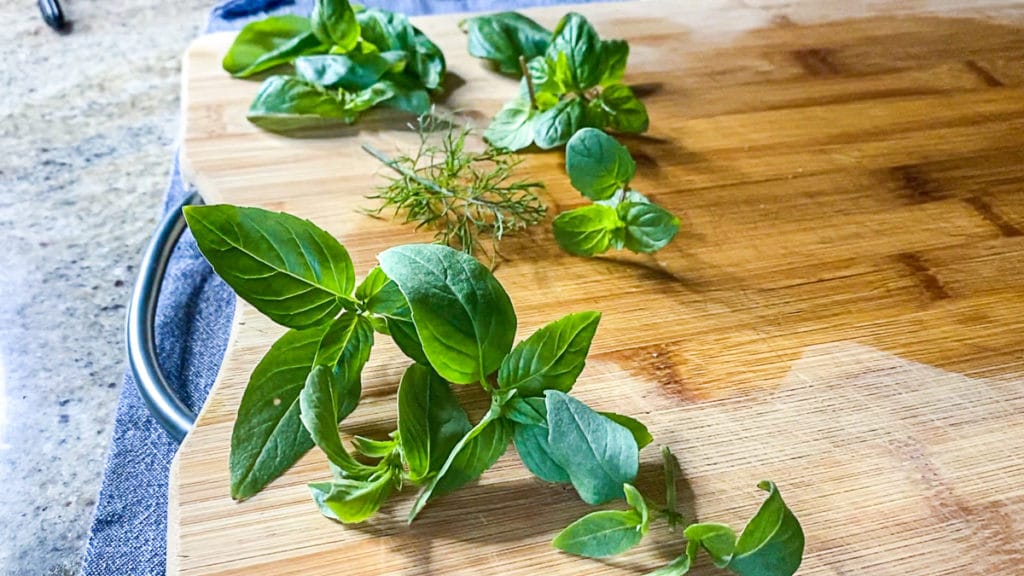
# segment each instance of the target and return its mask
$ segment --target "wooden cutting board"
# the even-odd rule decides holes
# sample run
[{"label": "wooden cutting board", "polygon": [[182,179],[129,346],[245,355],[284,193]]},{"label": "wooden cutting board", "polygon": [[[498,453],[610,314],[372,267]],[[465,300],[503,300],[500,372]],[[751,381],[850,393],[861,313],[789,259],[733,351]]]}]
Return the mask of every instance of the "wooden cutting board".
[{"label": "wooden cutting board", "polygon": [[[652,120],[649,134],[624,139],[639,163],[636,187],[683,218],[682,230],[673,244],[651,257],[617,253],[594,259],[573,258],[558,251],[548,223],[502,245],[508,259],[496,270],[519,312],[521,337],[568,312],[596,308],[604,313],[589,362],[574,392],[593,406],[633,415],[648,423],[657,443],[642,454],[641,488],[660,495],[659,444],[672,446],[686,475],[681,487],[688,518],[743,525],[762,499],[754,484],[772,478],[805,526],[807,546],[802,575],[1019,574],[1024,558],[1024,32],[1020,4],[995,0],[957,8],[963,2],[858,3],[854,13],[844,2],[646,2],[579,7],[606,37],[627,38],[633,46],[627,78],[646,101]],[[304,484],[328,478],[325,460],[316,449],[251,501],[235,504],[228,495],[228,437],[249,371],[282,330],[241,302],[220,377],[174,464],[169,497],[168,572],[185,574],[422,575],[642,574],[670,560],[683,546],[669,535],[657,536],[623,557],[601,562],[568,557],[548,546],[554,533],[588,510],[570,490],[531,479],[512,449],[478,483],[431,504],[411,528],[404,521],[413,492],[394,497],[377,518],[363,526],[343,527],[319,516]],[[243,118],[258,83],[231,79],[218,66],[231,35],[198,39],[185,55],[182,166],[207,201],[261,206],[306,216],[340,237],[363,275],[387,246],[430,239],[406,226],[358,214],[382,176],[375,162],[358,149],[364,141],[390,152],[413,143],[400,118],[378,115],[335,133],[300,140],[261,132]],[[455,16],[416,20],[448,55],[454,89],[446,103],[482,125],[517,88],[469,57]],[[406,361],[389,345],[377,344],[364,377],[364,401],[341,431],[377,436],[394,428],[394,391]],[[547,182],[551,214],[583,204],[564,177],[562,153],[527,153],[526,173]],[[551,26],[565,9],[530,12]],[[478,409],[481,399],[468,392],[463,399]],[[703,563],[693,574],[719,573]]]}]

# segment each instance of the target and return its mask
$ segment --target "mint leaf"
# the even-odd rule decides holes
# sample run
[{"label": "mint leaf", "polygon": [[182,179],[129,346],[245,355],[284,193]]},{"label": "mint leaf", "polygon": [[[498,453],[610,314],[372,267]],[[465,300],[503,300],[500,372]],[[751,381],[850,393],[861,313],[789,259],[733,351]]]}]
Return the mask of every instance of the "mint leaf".
[{"label": "mint leaf", "polygon": [[599,414],[628,429],[636,442],[639,450],[650,444],[653,440],[652,436],[645,425],[639,421],[631,417],[611,412],[599,412]]},{"label": "mint leaf", "polygon": [[471,425],[466,414],[453,395],[448,384],[429,367],[413,364],[405,371],[398,390],[398,433],[411,482],[419,482],[440,469],[458,440],[470,430]]},{"label": "mint leaf", "polygon": [[531,123],[537,112],[532,107],[529,102],[520,99],[511,101],[505,104],[501,110],[497,113],[485,132],[484,136],[489,143],[496,147],[513,151],[520,150],[529,146],[533,143],[533,127]]},{"label": "mint leaf", "polygon": [[185,207],[185,217],[201,251],[216,271],[234,290],[239,296],[279,324],[293,328],[300,329],[330,321],[350,299],[355,281],[351,260],[345,248],[332,236],[310,222],[288,214],[226,205]]},{"label": "mint leaf", "polygon": [[[529,61],[527,65],[527,71],[533,84],[540,110],[546,110],[558,102],[561,96],[573,90],[572,83],[572,75],[569,62],[565,53],[559,53],[553,57],[539,56]],[[527,99],[529,94],[528,85],[525,78],[520,82],[520,91],[521,99]]]},{"label": "mint leaf", "polygon": [[347,54],[335,54],[304,56],[296,59],[294,63],[296,75],[306,81],[328,89],[340,88],[349,91],[357,91],[366,89],[378,82],[385,73],[404,66],[407,57],[405,53],[400,51],[366,53],[354,52]]},{"label": "mint leaf", "polygon": [[519,344],[502,361],[498,374],[498,385],[504,389],[517,389],[519,397],[541,395],[547,388],[568,392],[584,368],[586,358],[600,319],[600,312],[582,312],[568,315],[543,327]]},{"label": "mint leaf", "polygon": [[578,400],[559,391],[549,390],[545,392],[549,435],[548,440],[554,460],[567,471],[577,492],[584,501],[593,505],[600,504],[623,497],[623,485],[635,479],[639,465],[639,452],[637,444],[629,430],[594,411]]},{"label": "mint leaf", "polygon": [[[768,497],[741,533],[726,567],[740,576],[791,576],[800,567],[804,545],[804,534],[797,519],[785,504],[774,483],[767,481],[758,484],[759,488],[769,493]],[[702,545],[708,552],[712,552],[702,539]]]},{"label": "mint leaf", "polygon": [[649,119],[645,105],[639,100],[628,86],[621,84],[613,84],[604,88],[598,100],[608,117],[608,125],[616,131],[627,133],[641,133],[646,132],[649,126]]},{"label": "mint leaf", "polygon": [[559,214],[552,222],[555,239],[561,248],[571,254],[582,256],[591,256],[603,253],[612,247],[621,247],[623,240],[623,225],[614,209],[600,204],[593,204]]},{"label": "mint leaf", "polygon": [[604,86],[620,83],[623,79],[629,54],[629,47],[628,43],[622,40],[606,40],[601,42],[601,57],[603,68],[600,84]]},{"label": "mint leaf", "polygon": [[641,541],[643,534],[640,529],[642,520],[638,512],[634,510],[624,511],[605,510],[588,514],[572,523],[556,536],[552,546],[574,555],[596,558],[612,556],[627,551]]},{"label": "mint leaf", "polygon": [[463,22],[468,36],[468,51],[473,56],[491,61],[500,72],[507,74],[520,74],[519,56],[529,60],[544,53],[549,43],[551,32],[531,19],[516,12],[503,12],[499,13],[468,18]]},{"label": "mint leaf", "polygon": [[339,479],[332,482],[312,483],[308,485],[315,502],[324,516],[343,523],[358,523],[366,520],[379,510],[392,491],[394,483],[392,472],[380,474],[367,480]]},{"label": "mint leaf", "polygon": [[441,376],[452,383],[465,384],[482,381],[497,368],[512,346],[516,327],[516,317],[508,296],[489,270],[469,255],[445,246],[424,244],[394,247],[378,255],[381,267],[387,275],[397,283],[410,305],[413,322],[427,360]]},{"label": "mint leaf", "polygon": [[237,35],[222,62],[223,69],[236,77],[247,77],[289,62],[302,55],[326,52],[327,49],[312,32],[308,18],[292,15],[272,16],[247,24]]},{"label": "mint leaf", "polygon": [[591,24],[579,13],[569,13],[562,18],[554,30],[554,35],[546,52],[549,58],[556,60],[559,53],[565,53],[571,72],[572,88],[576,91],[584,91],[599,84],[602,76],[601,55],[601,41]]},{"label": "mint leaf", "polygon": [[678,231],[680,222],[679,218],[655,204],[648,203],[627,201],[619,204],[616,209],[619,218],[625,225],[625,234],[624,243],[625,247],[635,252],[648,253],[655,252],[670,243]]},{"label": "mint leaf", "polygon": [[585,105],[582,99],[575,98],[561,100],[555,105],[536,116],[533,122],[534,140],[538,147],[546,150],[564,145],[576,131],[584,126]]},{"label": "mint leaf", "polygon": [[347,52],[353,49],[360,40],[360,26],[356,19],[355,13],[347,0],[316,0],[309,18],[313,32],[322,43],[331,46],[338,52]]},{"label": "mint leaf", "polygon": [[592,200],[605,200],[612,197],[618,190],[626,188],[636,173],[636,165],[627,149],[610,136],[600,130],[593,128],[583,128],[574,134],[566,146],[566,169],[573,187]]}]

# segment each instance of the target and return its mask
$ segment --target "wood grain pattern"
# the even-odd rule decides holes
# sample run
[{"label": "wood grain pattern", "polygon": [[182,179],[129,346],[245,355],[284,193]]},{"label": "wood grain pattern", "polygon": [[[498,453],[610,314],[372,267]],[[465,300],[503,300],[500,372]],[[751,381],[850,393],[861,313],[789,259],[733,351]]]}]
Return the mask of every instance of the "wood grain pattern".
[{"label": "wood grain pattern", "polygon": [[[742,525],[759,504],[756,481],[773,478],[803,523],[809,543],[801,575],[1012,574],[1024,564],[1024,59],[1024,9],[1012,2],[812,2],[728,0],[695,4],[662,1],[581,7],[605,37],[626,37],[633,47],[627,81],[639,87],[653,118],[650,134],[625,140],[640,164],[636,187],[684,218],[678,240],[655,256],[616,254],[588,261],[561,254],[547,225],[502,245],[509,259],[496,271],[520,314],[520,337],[571,310],[598,309],[605,314],[577,393],[593,406],[635,415],[679,455],[686,478],[684,492],[688,517]],[[242,303],[220,378],[171,472],[168,572],[186,574],[641,574],[668,561],[682,547],[663,534],[626,556],[603,563],[566,557],[548,546],[556,531],[587,511],[570,490],[532,480],[511,449],[479,483],[430,505],[412,528],[403,523],[413,495],[396,497],[366,526],[342,527],[318,516],[304,485],[328,477],[325,461],[315,449],[266,491],[239,505],[228,497],[227,454],[235,410],[251,369],[282,330]],[[218,64],[232,37],[222,34],[197,40],[185,58],[183,167],[208,201],[264,206],[306,216],[339,236],[363,273],[385,247],[429,237],[356,212],[381,176],[360,142],[389,151],[412,142],[400,119],[379,115],[335,133],[296,140],[260,132],[243,119],[257,83],[229,79]],[[483,124],[517,88],[468,57],[453,16],[416,21],[443,47],[459,85],[444,104]],[[377,345],[364,378],[365,400],[341,430],[374,436],[392,429],[394,391],[405,362],[391,345]],[[534,153],[527,157],[526,172],[547,182],[551,214],[583,203],[564,177],[561,153]],[[642,457],[641,487],[660,494],[657,449],[647,449]],[[533,11],[543,23],[553,24],[564,8]],[[478,413],[484,399],[461,390]],[[702,563],[694,574],[717,573]]]}]

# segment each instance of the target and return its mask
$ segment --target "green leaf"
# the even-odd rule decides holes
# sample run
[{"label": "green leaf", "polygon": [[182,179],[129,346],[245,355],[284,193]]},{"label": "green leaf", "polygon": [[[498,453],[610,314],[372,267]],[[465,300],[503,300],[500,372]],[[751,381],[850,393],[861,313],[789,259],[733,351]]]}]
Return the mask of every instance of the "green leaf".
[{"label": "green leaf", "polygon": [[630,549],[641,541],[643,534],[641,530],[641,517],[635,510],[623,511],[607,510],[589,513],[571,524],[555,537],[552,545],[568,553],[584,557],[599,558],[617,555]]},{"label": "green leaf", "polygon": [[546,52],[548,58],[557,59],[559,53],[563,53],[567,56],[574,91],[584,91],[600,83],[602,76],[602,45],[597,33],[586,19],[580,14],[572,12],[563,17],[554,30],[554,35]]},{"label": "green leaf", "polygon": [[641,133],[646,132],[649,126],[649,119],[645,105],[637,98],[629,87],[622,84],[613,84],[604,88],[598,99],[602,107],[608,116],[608,123],[615,130],[626,133]]},{"label": "green leaf", "polygon": [[528,101],[518,99],[506,103],[493,119],[484,134],[485,139],[495,147],[515,151],[526,148],[532,144],[534,135],[533,127],[531,122],[537,113]]},{"label": "green leaf", "polygon": [[308,221],[287,214],[227,205],[186,206],[185,217],[202,253],[210,262],[216,272],[245,300],[277,323],[299,329],[327,322],[336,316],[350,296],[355,282],[351,259],[343,246],[329,234]]},{"label": "green leaf", "polygon": [[426,366],[430,365],[412,320],[401,320],[393,318],[386,318],[386,325],[393,340],[400,350],[409,358],[415,362]]},{"label": "green leaf", "polygon": [[688,572],[692,562],[689,554],[684,553],[665,566],[648,574],[647,576],[683,576]]},{"label": "green leaf", "polygon": [[729,526],[715,523],[701,523],[688,526],[684,531],[684,535],[690,542],[689,550],[694,550],[693,554],[695,555],[697,545],[705,549],[711,557],[714,564],[720,568],[727,567],[734,553],[737,537],[735,533]]},{"label": "green leaf", "polygon": [[405,320],[411,320],[411,312],[408,307],[408,303],[396,284],[378,267],[374,267],[355,290],[355,297],[365,311],[377,315]]},{"label": "green leaf", "polygon": [[677,217],[655,204],[627,201],[619,204],[616,209],[619,218],[625,225],[625,234],[624,243],[625,247],[635,252],[648,253],[655,252],[670,243],[678,231],[680,222]]},{"label": "green leaf", "polygon": [[538,147],[546,150],[564,145],[573,135],[578,130],[584,126],[584,116],[586,106],[582,100],[578,98],[563,99],[553,107],[540,113],[533,122],[534,140]]},{"label": "green leaf", "polygon": [[387,107],[417,115],[422,115],[429,112],[431,105],[429,93],[415,80],[411,79],[408,75],[388,74],[375,86],[387,89],[390,95],[381,101]]},{"label": "green leaf", "polygon": [[574,134],[568,142],[566,149],[566,169],[573,187],[592,200],[605,200],[612,197],[619,189],[626,189],[636,172],[636,165],[627,149],[610,136],[602,131],[594,128],[583,128]]},{"label": "green leaf", "polygon": [[523,397],[515,396],[507,403],[504,408],[503,416],[509,420],[516,423],[546,427],[547,423],[545,400],[541,397]]},{"label": "green leaf", "polygon": [[410,305],[413,321],[426,357],[437,372],[450,383],[463,384],[481,381],[494,371],[511,348],[516,328],[516,317],[509,297],[489,270],[469,255],[445,246],[426,244],[393,247],[378,256],[385,273],[397,283]]},{"label": "green leaf", "polygon": [[549,389],[546,393],[546,403],[549,434],[548,440],[553,457],[568,473],[577,492],[584,501],[593,505],[600,504],[623,497],[623,485],[635,479],[639,465],[639,450],[636,442],[628,429],[601,415],[569,395]]},{"label": "green leaf", "polygon": [[551,453],[548,436],[546,408],[544,399],[538,397],[524,398],[512,398],[506,408],[506,417],[514,423],[514,440],[517,451],[524,465],[536,476],[544,481],[556,483],[571,483],[570,477],[563,467],[555,461]]},{"label": "green leaf", "polygon": [[543,327],[519,344],[502,361],[498,374],[498,385],[504,389],[517,389],[519,397],[543,395],[544,390],[551,389],[568,392],[584,368],[587,355],[601,316],[599,312],[582,312],[568,315]]},{"label": "green leaf", "polygon": [[222,61],[223,69],[237,77],[247,77],[289,62],[302,55],[326,52],[325,48],[312,32],[308,18],[292,15],[272,16],[248,24],[239,32]]},{"label": "green leaf", "polygon": [[336,365],[343,352],[327,335],[337,333],[337,327],[348,322],[348,318],[304,330],[290,330],[275,342],[254,369],[242,398],[232,433],[229,463],[232,498],[243,499],[257,493],[286,470],[314,445],[300,418],[299,396],[312,369],[318,365],[331,366]]},{"label": "green leaf", "polygon": [[[539,56],[529,61],[527,65],[527,70],[533,85],[540,109],[545,110],[556,104],[561,96],[574,90],[572,83],[573,81],[569,62],[565,54],[559,53],[555,57]],[[520,83],[520,93],[521,99],[529,99],[529,85],[524,77]],[[548,97],[546,102],[544,97]]]},{"label": "green leaf", "polygon": [[620,83],[623,79],[629,54],[629,47],[628,43],[622,40],[606,40],[601,43],[601,58],[603,67],[603,71],[600,84],[604,86]]},{"label": "green leaf", "polygon": [[543,54],[548,46],[551,32],[531,19],[516,12],[503,12],[494,14],[472,17],[465,20],[465,26],[468,36],[468,51],[472,56],[492,61],[501,73],[517,75],[521,73],[519,60],[520,56],[528,60]]},{"label": "green leaf", "polygon": [[341,88],[347,91],[357,91],[366,89],[378,82],[385,73],[400,68],[405,64],[406,53],[398,51],[385,52],[337,54],[306,56],[296,59],[294,64],[297,76],[310,83],[329,89]]},{"label": "green leaf", "polygon": [[440,87],[444,79],[446,66],[443,54],[439,48],[419,30],[402,14],[374,8],[367,8],[357,13],[356,17],[361,26],[363,40],[370,43],[382,52],[398,50],[404,51],[408,56],[408,64],[405,72],[417,80],[425,88],[431,90]]},{"label": "green leaf", "polygon": [[621,246],[623,225],[614,209],[600,204],[592,204],[559,214],[552,222],[555,239],[561,248],[571,254],[582,256],[591,256],[606,252],[609,248]]},{"label": "green leaf", "polygon": [[600,412],[598,413],[623,426],[629,430],[637,444],[639,450],[650,444],[654,439],[644,424],[637,420],[631,417],[611,412]]},{"label": "green leaf", "polygon": [[324,516],[343,523],[356,523],[363,522],[377,512],[392,492],[394,481],[390,472],[367,480],[339,479],[332,482],[312,483],[308,485],[315,502]]},{"label": "green leaf", "polygon": [[355,121],[358,114],[346,107],[343,93],[338,91],[328,91],[295,76],[278,76],[268,77],[262,84],[247,113],[247,120],[263,129],[277,132],[334,125],[340,123],[349,124]]},{"label": "green leaf", "polygon": [[421,491],[413,505],[408,518],[410,524],[431,499],[454,491],[463,485],[477,478],[492,465],[505,451],[512,434],[511,425],[500,417],[503,406],[496,395],[489,410],[479,422],[461,438],[449,454],[439,471]]},{"label": "green leaf", "polygon": [[456,444],[472,427],[465,413],[452,393],[448,384],[430,368],[414,363],[406,370],[398,390],[398,428],[402,449],[412,482],[417,483],[439,470]]},{"label": "green leaf", "polygon": [[377,459],[386,457],[392,454],[398,445],[398,441],[392,440],[381,441],[359,436],[353,436],[353,443],[357,451],[364,456]]},{"label": "green leaf", "polygon": [[650,513],[646,501],[642,495],[632,484],[627,483],[623,485],[623,489],[627,503],[640,515],[641,521],[639,528],[642,534],[648,533],[650,522]]},{"label": "green leaf", "polygon": [[333,46],[338,52],[348,52],[356,46],[360,38],[360,26],[350,3],[346,0],[316,0],[309,18],[313,32],[322,43]]},{"label": "green leaf", "polygon": [[727,568],[742,576],[789,576],[796,572],[801,563],[804,546],[804,536],[800,523],[785,504],[774,483],[765,481],[758,484],[759,488],[768,492],[768,497],[740,535]]}]

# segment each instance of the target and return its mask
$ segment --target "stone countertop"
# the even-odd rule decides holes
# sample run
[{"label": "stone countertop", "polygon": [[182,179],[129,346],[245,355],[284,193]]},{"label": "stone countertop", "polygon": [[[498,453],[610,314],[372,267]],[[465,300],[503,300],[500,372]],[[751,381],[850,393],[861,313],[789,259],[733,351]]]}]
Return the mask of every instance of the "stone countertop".
[{"label": "stone countertop", "polygon": [[0,574],[77,574],[103,472],[117,398],[126,366],[122,333],[126,303],[141,253],[157,222],[178,129],[180,57],[188,42],[200,32],[213,0],[186,0],[182,2],[65,0],[63,4],[74,31],[60,36],[46,27],[33,0],[12,0],[0,3],[0,15],[10,37],[0,68],[0,283],[0,487]]}]

